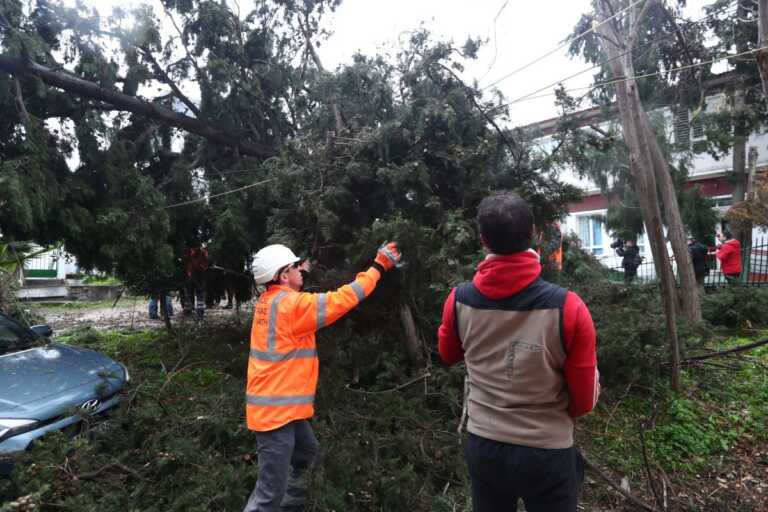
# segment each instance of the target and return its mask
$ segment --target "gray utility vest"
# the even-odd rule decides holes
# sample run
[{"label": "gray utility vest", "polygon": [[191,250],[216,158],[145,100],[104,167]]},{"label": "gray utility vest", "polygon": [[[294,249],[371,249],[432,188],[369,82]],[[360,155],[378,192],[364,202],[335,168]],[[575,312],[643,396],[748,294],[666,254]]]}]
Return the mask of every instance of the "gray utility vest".
[{"label": "gray utility vest", "polygon": [[567,291],[539,278],[526,288],[511,296],[496,300],[487,298],[471,283],[463,283],[457,287],[455,295],[456,330],[463,345],[469,384],[468,407],[468,431],[486,438],[507,443],[540,448],[567,448],[573,446],[573,421],[566,410],[570,400],[563,372],[566,356],[562,336],[562,317]]}]

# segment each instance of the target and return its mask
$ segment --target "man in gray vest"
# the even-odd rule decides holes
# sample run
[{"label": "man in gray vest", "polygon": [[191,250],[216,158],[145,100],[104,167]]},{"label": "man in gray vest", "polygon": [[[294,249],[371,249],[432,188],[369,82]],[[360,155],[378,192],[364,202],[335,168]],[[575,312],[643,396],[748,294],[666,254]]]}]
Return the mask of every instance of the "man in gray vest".
[{"label": "man in gray vest", "polygon": [[529,248],[534,232],[533,215],[527,203],[515,193],[503,193],[485,198],[479,205],[477,219],[482,244],[489,254],[478,267],[472,282],[461,284],[452,290],[444,304],[442,322],[438,332],[439,351],[442,359],[450,365],[465,360],[469,387],[467,400],[468,430],[465,453],[471,479],[474,512],[492,512],[514,510],[518,499],[523,499],[528,512],[576,511],[578,497],[583,479],[583,461],[573,442],[574,419],[594,409],[599,392],[594,325],[587,307],[576,294],[542,280],[538,254]]}]

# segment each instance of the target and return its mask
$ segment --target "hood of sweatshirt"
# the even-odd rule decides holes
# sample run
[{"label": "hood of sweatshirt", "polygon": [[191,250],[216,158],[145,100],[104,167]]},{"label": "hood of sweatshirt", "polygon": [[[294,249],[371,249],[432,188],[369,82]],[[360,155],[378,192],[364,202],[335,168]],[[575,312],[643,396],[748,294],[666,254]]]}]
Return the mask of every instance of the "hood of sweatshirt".
[{"label": "hood of sweatshirt", "polygon": [[538,254],[531,250],[504,255],[489,255],[484,261],[480,263],[473,278],[473,283],[482,294],[491,299],[501,299],[518,293],[535,281],[541,275],[541,267]]}]

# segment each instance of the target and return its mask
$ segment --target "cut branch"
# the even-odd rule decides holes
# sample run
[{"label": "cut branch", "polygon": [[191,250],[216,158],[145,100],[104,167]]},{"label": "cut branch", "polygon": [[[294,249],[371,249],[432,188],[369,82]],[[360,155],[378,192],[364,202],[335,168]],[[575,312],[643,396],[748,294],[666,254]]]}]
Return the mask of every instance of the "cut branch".
[{"label": "cut branch", "polygon": [[267,158],[275,155],[275,150],[266,146],[242,141],[241,137],[205,122],[176,112],[156,104],[118,92],[107,89],[99,85],[61,71],[55,71],[33,62],[0,55],[0,71],[4,71],[16,77],[23,76],[38,78],[48,85],[60,88],[71,94],[113,105],[123,110],[148,117],[163,124],[175,127],[228,147],[237,149],[241,154],[261,158]]},{"label": "cut branch", "polygon": [[736,347],[726,350],[703,355],[686,358],[681,361],[682,364],[690,364],[696,361],[700,361],[711,358],[732,354],[749,350],[768,344],[768,338],[746,345]]},{"label": "cut branch", "polygon": [[617,484],[597,466],[584,456],[583,458],[585,466],[599,477],[606,483],[635,505],[648,512],[658,512],[657,509],[645,503],[625,490],[618,484]]}]

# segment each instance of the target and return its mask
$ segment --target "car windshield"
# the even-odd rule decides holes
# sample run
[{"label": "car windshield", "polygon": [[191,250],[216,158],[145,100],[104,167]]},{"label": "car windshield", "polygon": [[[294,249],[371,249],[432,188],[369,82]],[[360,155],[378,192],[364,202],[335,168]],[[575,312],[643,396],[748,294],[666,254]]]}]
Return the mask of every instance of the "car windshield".
[{"label": "car windshield", "polygon": [[45,339],[37,335],[6,317],[0,314],[0,355],[4,355],[18,351],[42,345],[45,343]]}]

